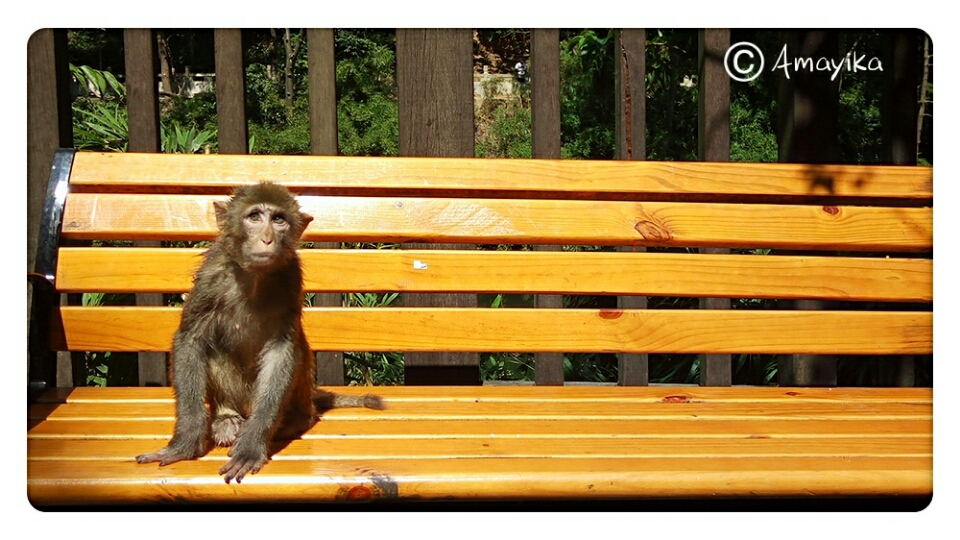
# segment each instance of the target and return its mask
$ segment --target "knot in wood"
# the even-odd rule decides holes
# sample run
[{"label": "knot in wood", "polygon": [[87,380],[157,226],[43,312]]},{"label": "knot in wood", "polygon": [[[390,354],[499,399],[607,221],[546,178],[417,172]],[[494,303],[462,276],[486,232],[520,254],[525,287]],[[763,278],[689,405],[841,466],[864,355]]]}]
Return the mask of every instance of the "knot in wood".
[{"label": "knot in wood", "polygon": [[673,238],[669,231],[656,222],[649,220],[640,220],[635,224],[634,228],[644,239],[653,242],[664,242],[669,241]]}]

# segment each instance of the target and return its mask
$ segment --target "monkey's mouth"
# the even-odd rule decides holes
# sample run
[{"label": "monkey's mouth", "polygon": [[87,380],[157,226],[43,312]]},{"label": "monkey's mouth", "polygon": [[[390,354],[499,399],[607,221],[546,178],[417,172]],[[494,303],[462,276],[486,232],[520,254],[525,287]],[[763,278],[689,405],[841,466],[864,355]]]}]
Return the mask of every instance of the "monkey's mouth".
[{"label": "monkey's mouth", "polygon": [[251,253],[248,257],[248,261],[251,266],[257,267],[261,267],[272,266],[276,262],[276,258],[273,254],[267,253]]}]

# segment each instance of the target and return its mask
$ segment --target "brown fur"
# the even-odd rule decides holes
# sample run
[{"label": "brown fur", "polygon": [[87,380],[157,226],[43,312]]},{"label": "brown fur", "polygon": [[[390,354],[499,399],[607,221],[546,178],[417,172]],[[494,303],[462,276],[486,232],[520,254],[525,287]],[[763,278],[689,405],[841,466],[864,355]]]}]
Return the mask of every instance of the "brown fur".
[{"label": "brown fur", "polygon": [[[296,248],[302,233],[313,218],[302,212],[291,193],[281,186],[266,182],[237,189],[228,203],[214,203],[220,233],[195,276],[193,290],[185,302],[180,326],[174,337],[172,352],[172,377],[176,395],[177,415],[173,438],[164,449],[136,457],[139,463],[160,462],[160,466],[205,455],[210,444],[231,447],[228,463],[219,470],[227,483],[258,472],[268,459],[268,441],[298,437],[315,423],[318,412],[337,407],[385,408],[379,396],[345,396],[315,389],[315,361],[302,327],[302,272]],[[212,420],[205,406],[209,401]]]}]

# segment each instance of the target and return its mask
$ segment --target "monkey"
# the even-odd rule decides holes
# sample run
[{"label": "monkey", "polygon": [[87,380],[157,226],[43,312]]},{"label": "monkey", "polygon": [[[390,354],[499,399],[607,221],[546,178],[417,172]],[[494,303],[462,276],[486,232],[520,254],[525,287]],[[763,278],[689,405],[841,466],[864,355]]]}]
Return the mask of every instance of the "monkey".
[{"label": "monkey", "polygon": [[343,407],[386,408],[379,395],[347,396],[315,388],[315,361],[302,326],[303,282],[301,264],[296,249],[302,234],[313,217],[303,212],[287,188],[268,182],[236,188],[228,202],[213,202],[219,233],[193,277],[193,288],[183,304],[181,320],[173,339],[171,373],[176,401],[176,418],[173,435],[166,448],[137,456],[137,463],[159,462],[161,466],[202,456],[214,446],[230,447],[228,461],[219,471],[226,483],[239,482],[248,474],[256,474],[267,463],[270,440],[287,440],[300,436],[316,423],[319,414],[328,409]]}]

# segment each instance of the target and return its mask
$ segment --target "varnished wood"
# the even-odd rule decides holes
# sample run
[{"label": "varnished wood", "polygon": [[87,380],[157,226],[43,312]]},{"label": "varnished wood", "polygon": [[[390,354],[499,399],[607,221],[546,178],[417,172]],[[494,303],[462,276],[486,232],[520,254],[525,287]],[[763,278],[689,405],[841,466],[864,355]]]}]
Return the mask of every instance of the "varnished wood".
[{"label": "varnished wood", "polygon": [[[924,251],[932,249],[932,208],[824,207],[789,205],[703,204],[647,202],[448,199],[300,196],[300,206],[315,218],[302,237],[306,241],[398,242],[459,242],[489,244],[566,244],[672,246],[898,251]],[[65,205],[62,236],[73,239],[170,239],[193,240],[210,239],[217,233],[212,196],[106,194],[102,195],[74,194]]]},{"label": "varnished wood", "polygon": [[[258,474],[245,478],[242,484],[225,484],[216,472],[226,459],[226,449],[215,449],[201,459],[161,467],[136,464],[134,456],[164,444],[172,427],[174,403],[170,388],[58,389],[30,408],[27,441],[27,493],[33,505],[82,504],[333,502],[354,499],[508,499],[518,497],[668,497],[858,495],[929,495],[932,491],[932,389],[815,389],[656,387],[512,387],[378,388],[388,404],[385,411],[346,409],[330,411],[301,438],[275,447],[271,461]],[[334,391],[356,394],[370,389],[345,386]]]},{"label": "varnished wood", "polygon": [[716,195],[793,197],[826,196],[841,198],[890,197],[932,202],[932,168],[927,167],[679,162],[619,162],[596,160],[506,159],[485,159],[398,157],[294,156],[174,155],[159,159],[149,154],[80,152],[76,159],[70,183],[79,191],[133,191],[145,193],[160,193],[201,191],[227,194],[236,185],[268,180],[282,183],[297,191],[334,192],[362,188],[365,192],[417,190],[475,190],[479,192],[511,192],[533,196],[539,192],[550,192],[539,197],[564,198],[587,193],[618,198],[637,198],[647,195]]},{"label": "varnished wood", "polygon": [[[665,253],[560,252],[381,250],[307,250],[300,250],[306,292],[381,292],[385,291],[542,293],[563,294],[631,294],[653,296],[709,296],[767,298],[816,298],[844,300],[931,302],[933,294],[932,273],[933,263],[931,259],[725,255],[720,256]],[[192,286],[192,275],[201,262],[203,249],[175,248],[151,249],[129,248],[62,248],[56,279],[58,288],[66,292],[187,292]]]},{"label": "varnished wood", "polygon": [[[304,329],[314,350],[399,351],[628,352],[675,353],[743,353],[774,354],[800,352],[815,354],[932,354],[932,312],[795,311],[649,310],[434,308],[304,308]],[[180,308],[110,307],[87,307],[61,306],[51,346],[71,350],[168,351],[180,316]]]}]

